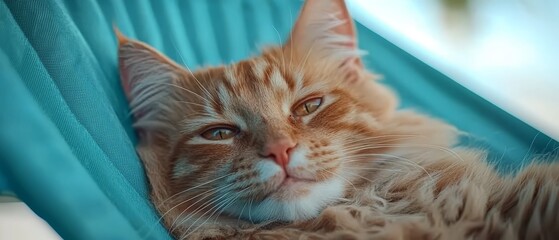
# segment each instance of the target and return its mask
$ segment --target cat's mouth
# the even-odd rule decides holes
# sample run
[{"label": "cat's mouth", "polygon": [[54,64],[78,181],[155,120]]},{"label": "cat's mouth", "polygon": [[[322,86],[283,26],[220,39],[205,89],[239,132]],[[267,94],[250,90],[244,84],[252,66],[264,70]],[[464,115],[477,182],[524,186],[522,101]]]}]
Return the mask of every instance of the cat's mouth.
[{"label": "cat's mouth", "polygon": [[290,176],[287,176],[287,178],[286,176],[282,182],[279,187],[281,188],[284,187],[289,187],[298,184],[302,184],[306,183],[309,184],[315,181],[305,180],[307,179],[302,179]]},{"label": "cat's mouth", "polygon": [[270,197],[283,200],[294,199],[302,197],[306,195],[310,192],[311,188],[317,181],[311,180],[303,179],[291,176],[285,176],[277,186],[275,190],[268,196]]}]

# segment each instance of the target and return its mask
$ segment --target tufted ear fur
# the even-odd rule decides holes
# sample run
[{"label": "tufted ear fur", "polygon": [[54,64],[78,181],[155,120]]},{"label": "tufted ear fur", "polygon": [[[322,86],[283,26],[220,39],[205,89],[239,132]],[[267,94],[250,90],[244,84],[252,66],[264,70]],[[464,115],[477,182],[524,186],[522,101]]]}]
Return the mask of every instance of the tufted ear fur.
[{"label": "tufted ear fur", "polygon": [[135,122],[134,127],[142,132],[147,131],[156,131],[167,130],[172,126],[169,117],[173,111],[170,107],[172,95],[173,86],[183,74],[183,70],[180,66],[151,47],[144,43],[127,38],[115,27],[115,33],[118,39],[119,68],[121,79],[121,83],[130,104],[131,111],[135,118]]},{"label": "tufted ear fur", "polygon": [[337,64],[348,74],[351,80],[360,77],[363,67],[360,56],[365,53],[357,48],[357,39],[355,27],[352,19],[343,0],[307,0],[296,22],[286,47],[294,51],[296,55],[303,58],[307,58],[310,53],[317,59],[333,59],[340,62]]},{"label": "tufted ear fur", "polygon": [[294,55],[305,63],[312,60],[316,62],[326,61],[330,64],[321,65],[328,68],[332,66],[340,68],[336,70],[344,74],[343,84],[365,102],[370,102],[369,106],[379,113],[377,117],[381,119],[388,119],[394,111],[397,105],[397,100],[395,96],[390,90],[372,80],[379,78],[365,69],[362,63],[361,57],[365,52],[358,49],[357,35],[353,21],[343,0],[306,0],[293,29],[289,40],[284,47],[286,52]]}]

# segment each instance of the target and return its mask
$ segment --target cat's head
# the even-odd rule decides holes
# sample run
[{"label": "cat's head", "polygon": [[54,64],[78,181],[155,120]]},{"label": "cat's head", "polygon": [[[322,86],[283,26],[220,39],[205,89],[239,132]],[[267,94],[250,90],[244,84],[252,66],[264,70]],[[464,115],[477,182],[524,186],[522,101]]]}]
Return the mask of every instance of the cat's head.
[{"label": "cat's head", "polygon": [[331,1],[309,0],[305,5],[285,46],[267,49],[261,55],[230,65],[203,69],[193,72],[180,66],[145,44],[121,37],[119,50],[121,78],[135,118],[135,126],[140,134],[140,141],[148,150],[160,167],[150,178],[153,188],[165,188],[162,198],[175,204],[187,214],[198,211],[209,215],[216,211],[254,221],[307,219],[315,216],[327,205],[337,200],[353,189],[352,182],[359,178],[360,167],[376,150],[363,145],[388,140],[378,136],[384,120],[395,110],[394,95],[373,81],[374,76],[363,68],[357,44],[354,25],[342,0]]}]

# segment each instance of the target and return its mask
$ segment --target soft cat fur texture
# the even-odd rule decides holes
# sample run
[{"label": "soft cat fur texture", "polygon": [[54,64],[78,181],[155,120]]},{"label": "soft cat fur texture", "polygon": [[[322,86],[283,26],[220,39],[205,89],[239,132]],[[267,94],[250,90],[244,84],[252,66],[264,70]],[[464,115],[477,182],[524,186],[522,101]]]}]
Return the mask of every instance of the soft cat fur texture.
[{"label": "soft cat fur texture", "polygon": [[415,112],[396,110],[396,97],[362,66],[353,24],[343,1],[307,0],[287,44],[265,50],[261,55],[233,64],[190,72],[143,43],[128,39],[119,33],[119,61],[122,81],[136,120],[135,126],[140,136],[138,151],[144,164],[151,187],[152,200],[167,227],[177,238],[309,239],[548,239],[559,236],[559,164],[530,165],[515,176],[501,176],[486,164],[484,151],[455,147],[458,131],[445,123]]}]

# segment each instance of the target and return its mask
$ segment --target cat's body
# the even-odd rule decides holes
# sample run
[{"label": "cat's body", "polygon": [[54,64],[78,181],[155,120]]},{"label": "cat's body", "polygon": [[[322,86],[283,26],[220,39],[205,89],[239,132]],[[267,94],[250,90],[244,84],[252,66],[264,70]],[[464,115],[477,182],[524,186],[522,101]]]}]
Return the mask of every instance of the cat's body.
[{"label": "cat's body", "polygon": [[[494,168],[486,163],[486,155],[482,150],[459,148],[453,148],[457,135],[453,128],[415,112],[396,112],[393,119],[394,135],[402,138],[390,141],[389,145],[400,146],[386,152],[381,161],[372,162],[366,174],[353,181],[344,198],[323,210],[317,218],[293,223],[271,224],[252,224],[248,218],[239,222],[238,218],[212,216],[209,220],[201,215],[175,227],[178,222],[191,216],[178,217],[185,214],[183,210],[173,209],[179,203],[168,193],[157,192],[168,187],[157,169],[149,164],[157,164],[154,158],[149,157],[151,150],[139,148],[142,159],[151,160],[146,166],[151,181],[164,183],[154,189],[154,202],[162,213],[168,213],[164,218],[168,227],[174,229],[177,237],[188,236],[194,239],[391,239],[554,239],[559,233],[559,164],[531,165],[514,176],[504,176],[495,172]],[[199,230],[188,235],[188,230]],[[199,228],[201,222],[205,225]]]},{"label": "cat's body", "polygon": [[138,150],[150,181],[153,201],[169,230],[179,238],[275,238],[293,239],[305,236],[317,238],[346,239],[358,238],[403,239],[529,238],[558,236],[559,212],[559,165],[529,166],[514,177],[501,176],[488,166],[483,151],[456,148],[458,130],[441,122],[415,112],[396,111],[396,96],[376,81],[362,66],[352,23],[342,1],[308,0],[286,46],[267,49],[262,55],[231,65],[200,70],[193,73],[180,67],[145,44],[119,36],[119,62],[124,87],[136,119],[136,127],[140,135]]}]

